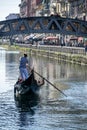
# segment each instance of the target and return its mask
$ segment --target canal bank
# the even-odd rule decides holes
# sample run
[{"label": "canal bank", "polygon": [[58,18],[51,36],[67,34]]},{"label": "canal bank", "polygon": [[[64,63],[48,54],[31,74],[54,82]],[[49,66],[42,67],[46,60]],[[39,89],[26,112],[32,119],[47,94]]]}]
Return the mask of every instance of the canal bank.
[{"label": "canal bank", "polygon": [[26,44],[27,45],[21,44],[16,44],[18,45],[6,46],[8,45],[3,45],[3,47],[4,47],[11,50],[11,49],[14,50],[19,50],[23,52],[28,52],[33,55],[37,55],[51,58],[59,60],[62,60],[68,62],[75,63],[73,64],[87,65],[87,54],[85,54],[85,48],[75,47],[68,47],[62,46],[64,47],[58,46],[46,46],[42,45],[38,46],[34,46]]}]

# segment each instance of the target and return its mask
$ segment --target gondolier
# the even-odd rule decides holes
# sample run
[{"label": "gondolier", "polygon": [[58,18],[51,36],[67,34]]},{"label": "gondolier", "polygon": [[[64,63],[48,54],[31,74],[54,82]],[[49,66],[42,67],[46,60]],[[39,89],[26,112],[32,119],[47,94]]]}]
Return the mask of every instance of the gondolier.
[{"label": "gondolier", "polygon": [[24,53],[24,56],[20,58],[20,66],[19,64],[20,75],[23,81],[24,81],[29,77],[29,73],[27,68],[28,66],[29,60],[28,62],[27,55],[28,54]]}]

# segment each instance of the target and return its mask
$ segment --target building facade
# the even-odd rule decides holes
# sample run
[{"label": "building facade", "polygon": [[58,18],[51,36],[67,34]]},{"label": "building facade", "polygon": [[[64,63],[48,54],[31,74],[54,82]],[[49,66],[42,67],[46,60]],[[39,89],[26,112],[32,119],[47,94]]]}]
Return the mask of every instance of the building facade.
[{"label": "building facade", "polygon": [[63,17],[68,17],[81,19],[86,20],[87,14],[87,0],[21,0],[21,3],[19,4],[20,10],[20,17],[24,17],[39,16],[51,16],[49,15],[54,14],[56,13]]},{"label": "building facade", "polygon": [[[36,16],[38,14],[39,15],[37,12],[38,8],[37,10],[39,4],[40,6],[42,2],[42,0],[21,0],[21,3],[19,4],[20,12],[20,17],[27,17]],[[40,11],[40,10],[39,9],[39,11]]]},{"label": "building facade", "polygon": [[19,4],[20,12],[20,17],[29,17],[30,15],[30,10],[31,4],[31,0],[21,0],[21,3]]},{"label": "building facade", "polygon": [[80,19],[85,20],[87,19],[86,16],[87,18],[87,12],[86,14],[87,10],[86,7],[87,9],[87,0],[73,0],[75,1],[69,0],[70,6],[70,17],[72,18],[76,18]]}]

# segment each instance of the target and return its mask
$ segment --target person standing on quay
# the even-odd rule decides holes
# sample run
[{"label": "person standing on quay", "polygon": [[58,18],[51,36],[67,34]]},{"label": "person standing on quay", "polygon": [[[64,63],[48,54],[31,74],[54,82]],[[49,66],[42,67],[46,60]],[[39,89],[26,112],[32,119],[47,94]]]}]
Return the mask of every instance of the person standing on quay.
[{"label": "person standing on quay", "polygon": [[27,54],[24,54],[24,56],[20,58],[20,66],[19,64],[20,75],[23,81],[27,79],[29,76],[28,70],[27,67],[29,67],[28,64],[29,63],[27,58]]},{"label": "person standing on quay", "polygon": [[85,45],[85,55],[87,52],[87,42]]}]

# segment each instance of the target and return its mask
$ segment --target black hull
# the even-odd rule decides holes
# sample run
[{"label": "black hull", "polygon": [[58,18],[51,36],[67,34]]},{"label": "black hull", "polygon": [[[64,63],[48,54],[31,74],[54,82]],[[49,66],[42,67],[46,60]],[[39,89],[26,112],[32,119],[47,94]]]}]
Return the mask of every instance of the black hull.
[{"label": "black hull", "polygon": [[32,72],[28,79],[27,79],[21,83],[20,83],[18,80],[14,86],[14,93],[15,97],[23,96],[27,96],[31,94],[38,94],[38,92],[40,88],[40,87],[37,83],[37,82],[34,77],[34,73]]},{"label": "black hull", "polygon": [[[38,106],[38,105],[41,101],[40,96],[39,94],[31,93],[28,95],[19,95],[17,98],[15,95],[14,99],[15,97],[15,104],[17,108],[20,113],[23,112],[28,112],[32,115],[36,114],[35,113],[35,110],[32,108]],[[23,117],[22,116],[22,118],[23,118]]]}]

